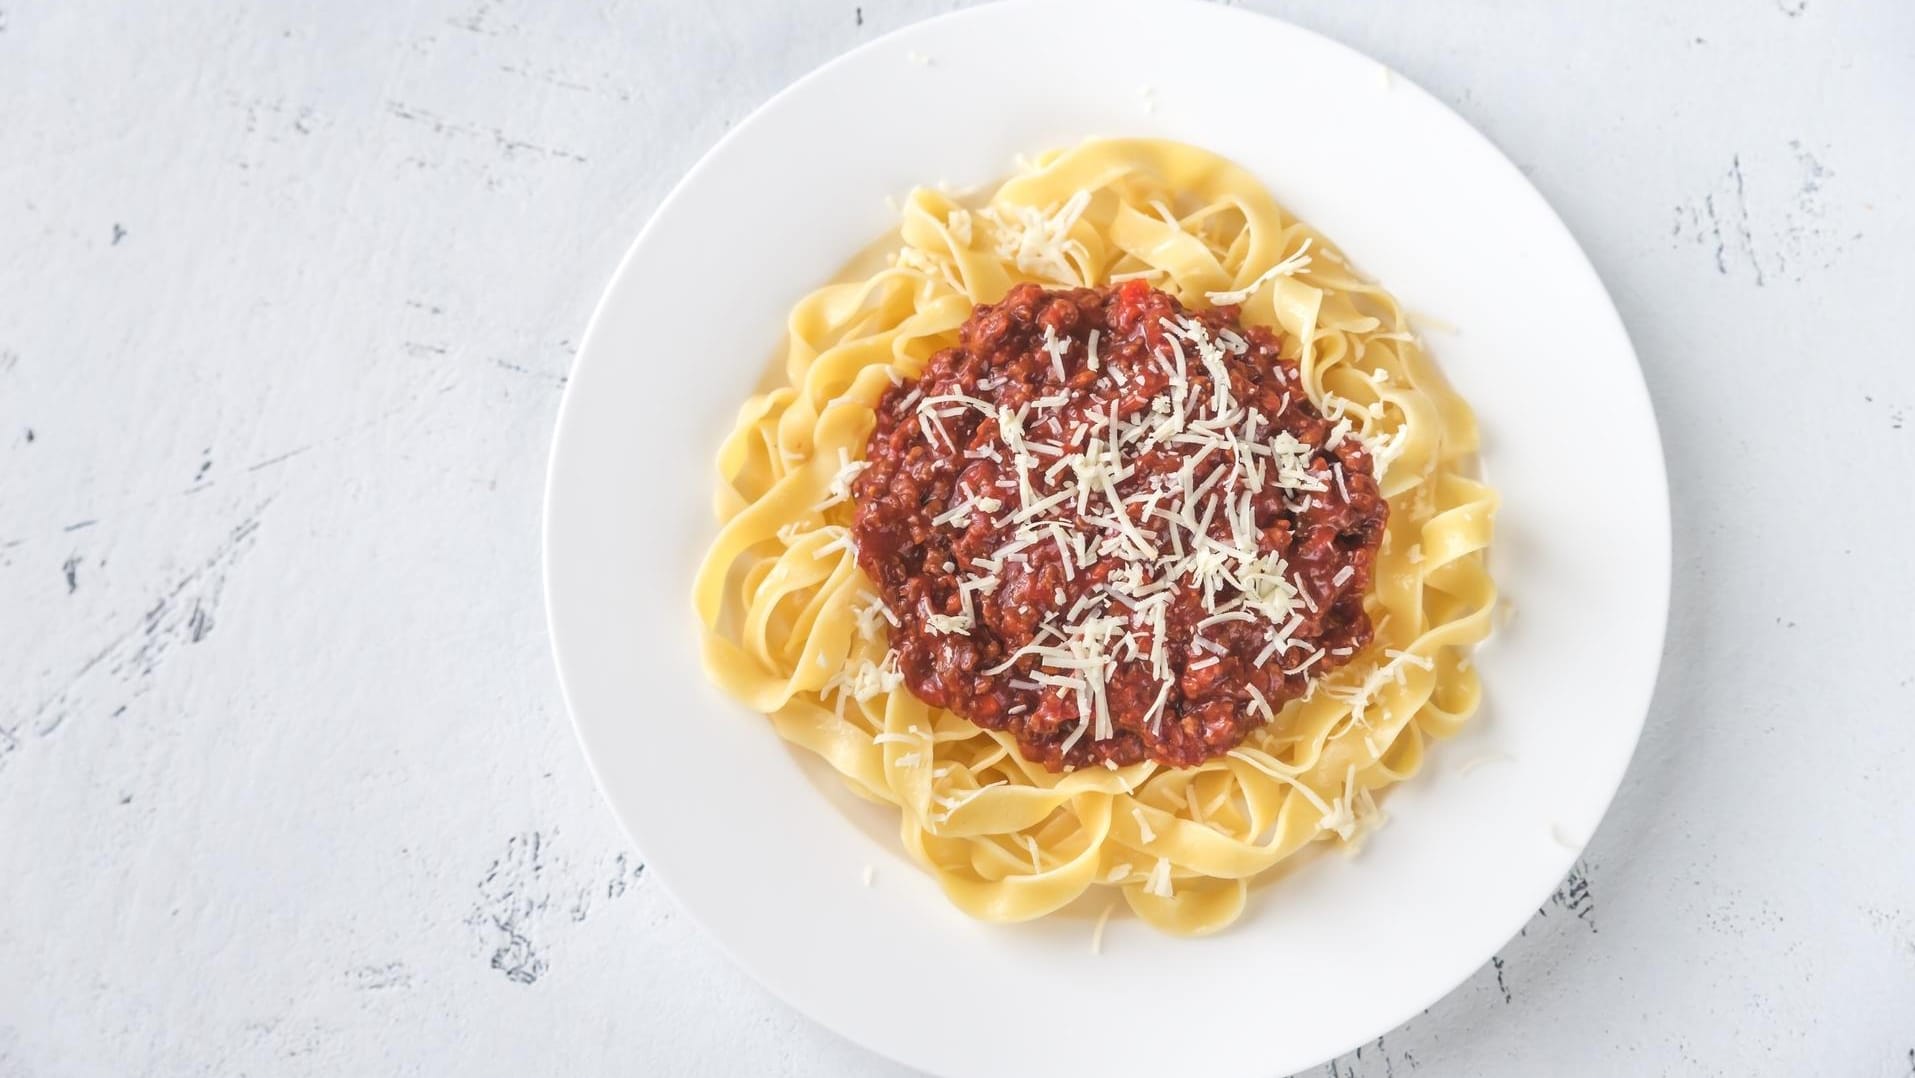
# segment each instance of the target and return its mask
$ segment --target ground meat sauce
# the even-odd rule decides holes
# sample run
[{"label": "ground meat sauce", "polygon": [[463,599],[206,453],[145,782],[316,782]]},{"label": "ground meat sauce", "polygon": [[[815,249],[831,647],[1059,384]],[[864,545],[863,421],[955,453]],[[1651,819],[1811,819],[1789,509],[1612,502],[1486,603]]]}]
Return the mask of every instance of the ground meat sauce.
[{"label": "ground meat sauce", "polygon": [[[1228,751],[1319,676],[1346,662],[1372,639],[1363,603],[1388,514],[1365,445],[1312,407],[1294,364],[1279,357],[1276,337],[1264,327],[1242,327],[1234,305],[1189,312],[1174,298],[1134,280],[1114,288],[1057,290],[1019,284],[998,303],[978,306],[961,328],[959,345],[934,355],[917,381],[890,388],[878,404],[865,467],[852,484],[856,554],[893,618],[891,639],[905,683],[922,701],[1015,736],[1024,755],[1054,771],[1103,762],[1190,766]],[[1122,442],[1102,480],[1079,454],[1109,447],[1113,405]],[[1071,625],[1103,617],[1101,638],[1068,640]],[[1229,398],[1217,409],[1217,374],[1227,375]],[[1129,530],[1116,519],[1109,491],[1124,505]],[[1200,528],[1176,519],[1184,502]],[[1088,487],[1045,507],[1047,496]],[[1156,550],[1147,558],[1125,532]]]}]

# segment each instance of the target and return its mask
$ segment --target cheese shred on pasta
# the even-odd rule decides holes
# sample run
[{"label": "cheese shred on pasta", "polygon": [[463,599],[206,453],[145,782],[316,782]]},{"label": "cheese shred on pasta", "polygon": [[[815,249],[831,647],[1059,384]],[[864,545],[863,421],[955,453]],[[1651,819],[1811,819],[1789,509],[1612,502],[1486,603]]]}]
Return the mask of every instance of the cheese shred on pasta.
[{"label": "cheese shred on pasta", "polygon": [[[970,916],[1016,922],[1051,914],[1090,892],[1115,888],[1143,921],[1177,935],[1213,932],[1240,916],[1248,882],[1318,841],[1350,846],[1382,820],[1374,795],[1419,770],[1428,741],[1455,733],[1477,707],[1481,688],[1467,655],[1489,632],[1497,595],[1484,563],[1497,497],[1470,476],[1478,441],[1473,416],[1424,356],[1406,313],[1393,297],[1356,273],[1332,244],[1283,210],[1252,176],[1216,155],[1164,140],[1103,140],[1044,155],[978,205],[926,188],[911,193],[885,264],[810,294],[790,314],[782,385],[747,401],[718,455],[720,529],[693,583],[706,667],[717,685],[770,719],[780,736],[821,756],[863,797],[897,807],[902,845]],[[1272,326],[1319,411],[1369,448],[1391,511],[1367,605],[1376,640],[1224,755],[1185,770],[1149,762],[1055,773],[1021,756],[1014,738],[921,702],[905,686],[887,642],[893,620],[855,560],[848,489],[860,468],[878,397],[951,345],[975,305],[995,302],[1020,281],[1072,288],[1141,278],[1192,307],[1240,302],[1244,324]]]}]

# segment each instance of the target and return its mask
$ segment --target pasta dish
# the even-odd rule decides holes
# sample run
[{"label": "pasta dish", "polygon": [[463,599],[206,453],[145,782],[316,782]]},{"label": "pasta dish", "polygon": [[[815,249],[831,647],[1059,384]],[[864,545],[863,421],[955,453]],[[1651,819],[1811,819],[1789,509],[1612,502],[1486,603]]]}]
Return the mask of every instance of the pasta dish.
[{"label": "pasta dish", "polygon": [[1039,157],[983,200],[921,187],[907,198],[895,238],[793,308],[778,384],[746,402],[718,454],[717,533],[693,583],[708,673],[719,686],[836,770],[855,793],[897,809],[903,846],[966,914],[993,921],[1032,920],[1093,894],[1117,895],[1145,922],[1178,935],[1215,931],[1240,916],[1250,882],[1319,841],[1351,847],[1383,820],[1377,793],[1417,772],[1429,743],[1460,728],[1481,694],[1470,651],[1488,632],[1496,595],[1485,561],[1497,498],[1474,477],[1474,416],[1433,367],[1401,306],[1236,165],[1194,147],[1156,140],[1096,140]]}]

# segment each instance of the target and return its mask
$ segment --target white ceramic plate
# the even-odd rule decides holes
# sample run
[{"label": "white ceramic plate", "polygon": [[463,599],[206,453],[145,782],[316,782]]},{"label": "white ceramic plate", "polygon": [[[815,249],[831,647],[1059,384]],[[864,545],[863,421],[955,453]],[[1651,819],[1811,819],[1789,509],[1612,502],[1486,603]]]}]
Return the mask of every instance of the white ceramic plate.
[{"label": "white ceramic plate", "polygon": [[[604,294],[569,383],[551,461],[545,527],[548,609],[559,671],[580,737],[602,789],[655,874],[737,961],[799,1010],[873,1051],[939,1074],[1285,1074],[1339,1054],[1397,1025],[1461,982],[1527,921],[1598,824],[1634,748],[1654,680],[1665,622],[1669,560],[1666,485],[1653,415],[1624,329],[1586,257],[1540,196],[1488,141],[1427,94],[1357,53],[1276,20],[1200,3],[1007,3],[936,18],[866,45],[799,81],[734,130],[690,172],[639,237]],[[1119,918],[1094,956],[1084,918],[1003,927],[967,921],[901,853],[890,814],[849,797],[829,773],[708,685],[700,667],[688,583],[713,530],[713,450],[778,348],[788,307],[894,222],[884,200],[922,182],[986,182],[1009,172],[1015,156],[1101,134],[1168,135],[1240,161],[1410,305],[1458,327],[1431,337],[1438,360],[1480,414],[1488,475],[1503,495],[1493,567],[1517,614],[1480,657],[1488,703],[1473,730],[1435,750],[1429,768],[1385,799],[1391,822],[1354,857],[1326,857],[1254,892],[1242,922],[1212,939],[1176,941]],[[1461,772],[1495,752],[1509,759]]]}]

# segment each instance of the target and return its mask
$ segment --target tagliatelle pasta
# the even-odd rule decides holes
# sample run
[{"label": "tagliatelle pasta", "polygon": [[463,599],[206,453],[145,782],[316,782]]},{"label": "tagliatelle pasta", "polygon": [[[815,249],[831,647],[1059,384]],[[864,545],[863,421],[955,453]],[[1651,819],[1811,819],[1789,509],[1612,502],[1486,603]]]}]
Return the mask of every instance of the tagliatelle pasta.
[{"label": "tagliatelle pasta", "polygon": [[[1485,566],[1496,495],[1469,475],[1477,445],[1473,416],[1426,358],[1401,307],[1236,165],[1194,147],[1153,140],[1100,140],[1044,155],[980,204],[921,188],[907,198],[893,254],[882,268],[809,294],[791,313],[783,384],[748,401],[719,453],[718,531],[693,586],[713,681],[835,768],[855,792],[898,809],[902,845],[969,915],[1009,922],[1048,915],[1095,889],[1116,888],[1138,916],[1169,933],[1208,933],[1240,915],[1248,882],[1318,840],[1352,844],[1382,819],[1374,794],[1418,771],[1428,741],[1455,732],[1476,708],[1480,691],[1469,650],[1487,634],[1496,592]],[[1002,527],[1013,582],[1039,559],[1100,574],[1102,593],[1059,591],[1047,632],[1007,657],[1001,684],[965,667],[981,702],[1031,700],[991,714],[1053,750],[1033,760],[1014,733],[927,703],[906,681],[927,684],[922,647],[902,667],[893,634],[930,633],[937,654],[995,646],[972,602],[1011,603],[997,573],[967,577],[959,608],[890,609],[854,548],[858,480],[883,407],[898,415],[933,357],[957,346],[968,319],[1030,281],[1082,305],[1138,303],[1146,285],[1191,312],[1151,330],[1165,376],[1122,418],[1092,337],[1047,339],[1060,384],[1109,388],[1111,412],[1027,453],[1018,430],[1038,412],[960,394],[974,438],[949,452],[994,459],[1026,486],[936,507],[938,528]],[[1348,645],[1334,658],[1291,627],[1323,620],[1313,585],[1268,547],[1338,504],[1358,503],[1367,489],[1387,503],[1387,525],[1334,581],[1351,588]],[[1326,443],[1258,441],[1270,421],[1230,395],[1258,347],[1203,311],[1232,308],[1256,341],[1269,341],[1309,400],[1271,409],[1334,431]],[[1218,584],[1203,622],[1270,639],[1256,658],[1205,639],[1175,662],[1148,654],[1168,630],[1149,630],[1150,598]],[[1220,474],[1159,475],[1132,497],[1137,524],[1113,480],[1175,443]],[[1106,708],[1124,672],[1162,679],[1155,712]],[[1190,701],[1191,765],[1166,763],[1171,687]],[[1058,524],[1041,540],[1046,513],[1076,501],[1082,520],[1109,522],[1088,544]],[[1243,488],[1242,499],[1190,526],[1193,505]],[[1238,678],[1197,695],[1197,671],[1222,664]],[[1232,722],[1196,724],[1197,704],[1238,709]],[[1275,512],[1250,505],[1267,467]],[[925,445],[940,444],[936,412],[924,424]],[[1109,453],[1076,451],[1108,433]],[[1299,690],[1266,702],[1256,686]],[[1088,507],[1100,489],[1110,508]]]}]

